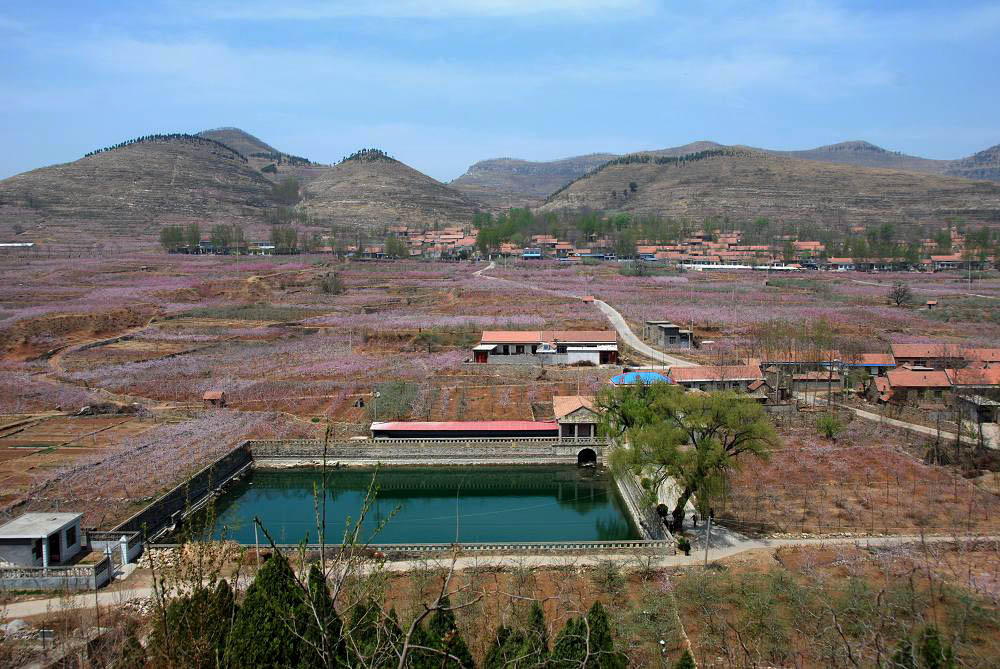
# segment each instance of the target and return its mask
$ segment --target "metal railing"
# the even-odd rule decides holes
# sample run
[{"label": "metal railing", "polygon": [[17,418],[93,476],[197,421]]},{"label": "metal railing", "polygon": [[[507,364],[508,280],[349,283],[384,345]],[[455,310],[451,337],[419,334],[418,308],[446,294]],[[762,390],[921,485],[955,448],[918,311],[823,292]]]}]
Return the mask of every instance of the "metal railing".
[{"label": "metal railing", "polygon": [[[462,552],[495,552],[516,551],[520,552],[543,551],[589,551],[675,549],[675,541],[665,540],[572,541],[522,542],[431,543],[421,543],[417,542],[393,544],[372,544],[355,546],[355,550],[363,550],[388,554],[395,553],[426,553],[447,552],[455,550]],[[150,549],[170,549],[179,548],[181,544],[152,544]],[[284,550],[299,550],[302,546],[298,544],[276,544],[277,548]],[[344,548],[339,544],[327,544],[324,548],[328,551],[338,551]],[[324,547],[319,544],[307,544],[304,548],[308,551],[317,551]]]}]

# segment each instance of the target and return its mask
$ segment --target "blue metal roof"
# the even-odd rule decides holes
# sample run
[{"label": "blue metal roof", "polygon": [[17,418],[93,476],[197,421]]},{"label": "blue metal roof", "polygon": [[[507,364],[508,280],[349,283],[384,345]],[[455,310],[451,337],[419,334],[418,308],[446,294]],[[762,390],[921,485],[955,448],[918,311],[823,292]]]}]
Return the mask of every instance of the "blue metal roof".
[{"label": "blue metal roof", "polygon": [[669,383],[673,383],[671,378],[658,372],[650,371],[644,371],[640,372],[629,372],[617,375],[611,378],[610,381],[613,385],[626,385],[649,384],[658,382]]}]

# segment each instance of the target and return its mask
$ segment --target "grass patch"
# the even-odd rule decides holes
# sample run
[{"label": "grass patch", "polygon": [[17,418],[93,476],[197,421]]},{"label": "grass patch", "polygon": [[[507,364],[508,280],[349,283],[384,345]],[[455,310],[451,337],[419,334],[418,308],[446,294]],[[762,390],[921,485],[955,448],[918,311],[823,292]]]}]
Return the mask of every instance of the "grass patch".
[{"label": "grass patch", "polygon": [[375,410],[379,421],[387,421],[398,420],[408,416],[412,410],[419,388],[419,384],[401,381],[376,384],[375,390],[379,393],[379,397],[367,405],[368,415],[371,420],[375,419]]},{"label": "grass patch", "polygon": [[317,315],[317,312],[297,307],[277,306],[264,303],[252,304],[196,308],[183,313],[182,317],[228,320],[271,321],[295,321],[311,316]]},{"label": "grass patch", "polygon": [[925,316],[931,319],[944,322],[967,322],[980,323],[985,321],[1000,325],[1000,300],[996,300],[968,297],[970,298],[950,298],[940,301],[937,307],[931,310],[923,312]]}]

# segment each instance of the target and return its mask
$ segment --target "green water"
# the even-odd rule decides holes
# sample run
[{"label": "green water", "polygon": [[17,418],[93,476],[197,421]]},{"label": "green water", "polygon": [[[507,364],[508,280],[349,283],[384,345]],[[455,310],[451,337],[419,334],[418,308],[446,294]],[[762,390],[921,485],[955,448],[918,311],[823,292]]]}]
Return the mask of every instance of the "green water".
[{"label": "green water", "polygon": [[[377,477],[378,493],[362,526],[362,541],[378,543],[437,542],[471,542],[615,540],[639,538],[629,521],[610,474],[571,466],[490,467],[400,468],[379,470]],[[320,469],[307,468],[279,470],[255,469],[244,479],[231,484],[216,503],[214,535],[249,544],[254,542],[253,518],[257,515],[277,543],[297,543],[308,535],[309,542],[317,542],[313,492],[321,485]],[[346,518],[357,518],[375,470],[351,468],[327,471],[327,542],[340,543]]]}]

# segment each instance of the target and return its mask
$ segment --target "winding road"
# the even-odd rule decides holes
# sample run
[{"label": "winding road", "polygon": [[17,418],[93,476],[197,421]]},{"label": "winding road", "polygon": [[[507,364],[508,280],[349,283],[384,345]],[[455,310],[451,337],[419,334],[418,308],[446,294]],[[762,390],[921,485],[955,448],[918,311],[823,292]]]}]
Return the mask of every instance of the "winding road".
[{"label": "winding road", "polygon": [[[648,345],[635,335],[622,315],[615,309],[602,300],[594,298],[593,302],[602,312],[617,332],[622,341],[629,347],[655,362],[661,363],[665,366],[692,367],[700,366],[698,364],[660,351]],[[550,290],[508,279],[487,275],[483,273],[495,268],[496,263],[492,260],[489,265],[474,272],[473,275],[482,278],[510,283],[527,289],[558,294],[568,298],[583,301],[582,297]]]}]

